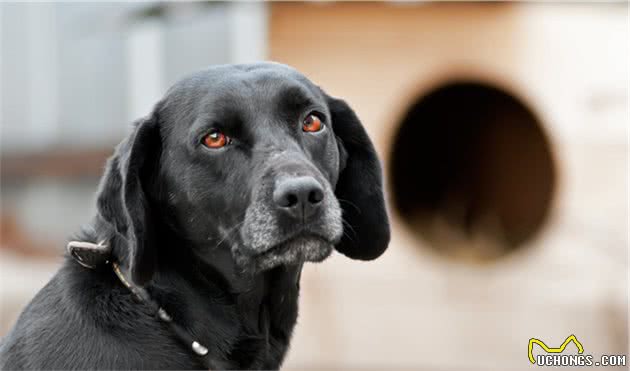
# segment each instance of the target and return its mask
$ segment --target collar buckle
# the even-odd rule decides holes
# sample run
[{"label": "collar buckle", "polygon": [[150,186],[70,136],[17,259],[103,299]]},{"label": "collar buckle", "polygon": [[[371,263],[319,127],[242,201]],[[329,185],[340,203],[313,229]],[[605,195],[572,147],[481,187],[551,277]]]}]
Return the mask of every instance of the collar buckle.
[{"label": "collar buckle", "polygon": [[109,263],[111,252],[111,247],[107,245],[105,240],[96,243],[81,241],[70,241],[67,245],[67,250],[74,260],[82,266],[89,269],[94,269],[100,265]]}]

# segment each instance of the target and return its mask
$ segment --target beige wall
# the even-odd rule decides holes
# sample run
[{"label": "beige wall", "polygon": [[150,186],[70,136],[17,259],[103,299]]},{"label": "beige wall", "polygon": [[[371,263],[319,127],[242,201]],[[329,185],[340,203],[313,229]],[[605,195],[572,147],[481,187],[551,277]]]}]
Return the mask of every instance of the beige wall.
[{"label": "beige wall", "polygon": [[437,257],[401,223],[399,215],[392,209],[393,239],[389,250],[379,261],[368,263],[350,261],[337,255],[323,264],[307,266],[304,276],[300,318],[286,367],[293,368],[349,367],[402,367],[430,369],[528,369],[527,340],[536,336],[553,347],[573,333],[584,343],[586,353],[628,353],[627,149],[628,97],[628,58],[627,5],[547,4],[411,4],[349,3],[314,4],[272,3],[269,37],[271,59],[295,66],[330,93],[348,100],[363,120],[384,162],[386,177],[392,139],[402,115],[415,98],[446,81],[459,78],[477,79],[507,90],[538,114],[551,141],[557,165],[558,183],[550,218],[539,236],[511,256],[488,265],[469,265]]}]

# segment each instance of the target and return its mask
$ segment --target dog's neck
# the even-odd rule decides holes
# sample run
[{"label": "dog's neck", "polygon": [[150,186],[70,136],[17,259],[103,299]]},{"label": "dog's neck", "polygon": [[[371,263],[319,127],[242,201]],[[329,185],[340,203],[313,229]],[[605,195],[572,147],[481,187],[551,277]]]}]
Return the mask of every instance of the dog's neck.
[{"label": "dog's neck", "polygon": [[244,273],[236,264],[232,255],[230,247],[226,246],[219,248],[215,248],[211,247],[203,249],[195,248],[191,250],[194,258],[205,271],[213,271],[215,276],[219,275],[221,280],[226,283],[231,293],[236,294],[240,294],[257,290],[263,289],[266,276],[268,276],[268,272],[252,273]]},{"label": "dog's neck", "polygon": [[232,255],[230,246],[224,244],[218,248],[213,245],[203,246],[192,246],[190,243],[171,235],[159,240],[168,242],[169,246],[161,246],[158,262],[161,266],[157,271],[170,271],[186,280],[191,287],[212,287],[216,291],[220,291],[222,296],[231,298],[241,314],[248,317],[255,316],[257,322],[261,305],[274,300],[272,296],[282,292],[282,286],[288,285],[297,289],[303,264],[292,266],[281,266],[262,272],[244,272],[236,263]]},{"label": "dog's neck", "polygon": [[[167,312],[180,326],[190,329],[190,335],[209,349],[208,357],[222,363],[220,368],[277,368],[285,354],[296,321],[299,281],[302,265],[290,266],[283,265],[257,274],[240,274],[228,247],[206,251],[190,245],[172,235],[164,236],[162,232],[154,245],[157,267],[152,278],[144,287],[151,299]],[[109,264],[100,265],[94,269],[82,267],[74,259],[68,262],[78,274],[91,274],[93,279],[80,279],[89,287],[95,282],[110,286],[109,290],[119,290],[113,287],[122,283],[116,279]],[[112,237],[109,241],[113,254],[111,262],[118,261],[117,256],[125,250],[124,241]],[[96,245],[100,234],[95,231],[74,236],[80,241],[88,241]],[[132,307],[141,305],[133,302]]]},{"label": "dog's neck", "polygon": [[[227,357],[229,363],[226,368],[268,368],[274,363],[256,365],[244,355],[260,352],[269,353],[271,344],[288,344],[295,320],[281,313],[297,313],[297,303],[300,273],[303,266],[280,266],[270,270],[254,274],[241,274],[235,264],[228,246],[223,246],[219,249],[205,250],[196,246],[187,245],[185,241],[170,236],[162,240],[157,261],[158,268],[154,277],[147,285],[147,289],[158,303],[164,307],[175,318],[189,318],[191,332],[198,335],[199,342],[208,346],[211,355],[220,359]],[[226,347],[226,344],[212,344],[217,337],[210,334],[229,333],[225,338],[236,342],[220,354],[212,355],[219,349]],[[261,360],[269,357],[258,354]],[[286,306],[290,307],[294,310],[287,310]]]}]

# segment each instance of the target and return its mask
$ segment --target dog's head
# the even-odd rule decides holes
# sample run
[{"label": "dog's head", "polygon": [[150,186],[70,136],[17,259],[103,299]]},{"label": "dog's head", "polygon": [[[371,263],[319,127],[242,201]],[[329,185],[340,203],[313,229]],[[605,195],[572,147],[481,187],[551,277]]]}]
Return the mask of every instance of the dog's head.
[{"label": "dog's head", "polygon": [[381,170],[374,148],[357,116],[344,101],[330,97],[301,74],[286,66],[272,62],[248,65],[217,66],[195,73],[173,86],[148,117],[137,122],[131,135],[119,145],[109,163],[101,184],[98,200],[98,219],[110,226],[111,233],[126,247],[118,252],[119,259],[127,263],[134,281],[141,284],[149,280],[155,268],[155,225],[167,226],[181,239],[200,251],[209,254],[216,249],[228,249],[237,266],[244,270],[262,271],[283,264],[298,264],[304,261],[322,261],[335,249],[354,259],[371,260],[382,254],[389,241],[389,226],[384,203]]}]

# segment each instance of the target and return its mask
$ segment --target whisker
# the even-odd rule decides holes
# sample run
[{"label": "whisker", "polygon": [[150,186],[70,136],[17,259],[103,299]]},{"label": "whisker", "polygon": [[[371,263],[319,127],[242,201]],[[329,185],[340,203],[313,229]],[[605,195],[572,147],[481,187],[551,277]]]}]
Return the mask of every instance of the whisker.
[{"label": "whisker", "polygon": [[356,234],[356,232],[350,223],[347,221],[342,217],[341,219],[342,223],[350,229],[352,230],[352,232]]},{"label": "whisker", "polygon": [[[356,237],[356,232],[349,222],[347,222],[344,218],[340,219],[342,220],[343,225],[348,227],[353,233]],[[354,240],[351,235],[347,233],[345,227],[343,230],[343,234],[346,236],[354,242]]]},{"label": "whisker", "polygon": [[343,199],[339,198],[337,199],[341,202],[344,202],[352,206],[356,209],[359,214],[361,214],[361,209],[355,204],[350,201]]},{"label": "whisker", "polygon": [[350,239],[353,242],[355,242],[351,235],[344,230],[343,233],[343,235]]},{"label": "whisker", "polygon": [[216,248],[217,248],[230,237],[230,236],[237,228],[241,226],[245,223],[245,219],[241,220],[243,221],[237,223],[233,226],[230,228],[229,228],[227,232],[215,247]]}]

